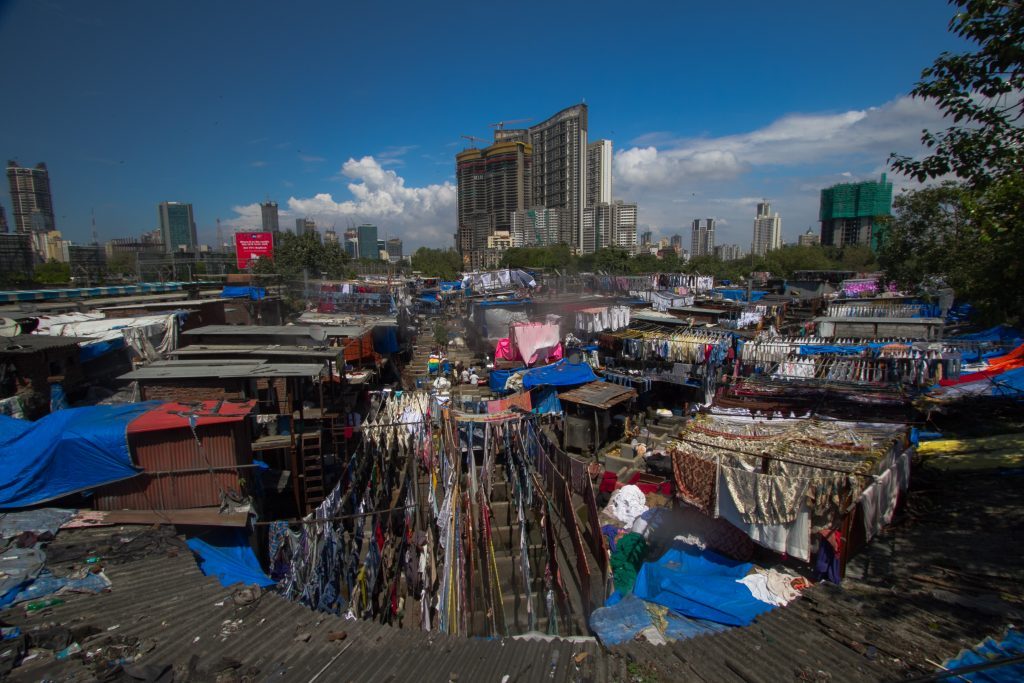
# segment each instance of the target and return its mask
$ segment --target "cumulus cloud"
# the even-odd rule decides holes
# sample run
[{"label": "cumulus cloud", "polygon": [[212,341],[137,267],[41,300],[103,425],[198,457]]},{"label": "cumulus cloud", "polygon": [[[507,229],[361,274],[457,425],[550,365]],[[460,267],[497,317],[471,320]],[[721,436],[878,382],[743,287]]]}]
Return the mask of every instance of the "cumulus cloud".
[{"label": "cumulus cloud", "polygon": [[[339,177],[347,180],[346,189],[351,198],[336,197],[334,192],[319,192],[310,196],[293,196],[280,206],[281,225],[288,228],[297,217],[311,217],[322,230],[337,224],[339,231],[351,223],[369,222],[376,224],[382,233],[403,238],[410,246],[450,246],[455,222],[456,186],[450,182],[415,187],[406,185],[405,179],[392,170],[384,168],[381,161],[371,155],[359,159],[351,158],[341,166]],[[236,215],[226,223],[239,231],[251,229],[261,223],[259,203],[233,207]]]},{"label": "cumulus cloud", "polygon": [[789,166],[847,160],[851,158],[884,160],[890,152],[918,149],[920,132],[925,127],[943,127],[941,114],[931,103],[903,96],[879,107],[828,114],[789,114],[756,131],[719,137],[667,139],[662,132],[654,136],[665,141],[659,146],[649,144],[620,150],[614,160],[615,179],[627,188],[643,186],[664,186],[699,181],[732,179],[760,166]]},{"label": "cumulus cloud", "polygon": [[[788,114],[759,129],[716,137],[681,137],[658,131],[635,139],[632,146],[618,150],[613,163],[615,196],[639,202],[641,220],[650,221],[656,233],[671,234],[690,225],[695,218],[717,217],[721,228],[717,237],[718,243],[737,243],[749,247],[755,203],[765,196],[783,216],[784,239],[793,240],[810,225],[816,225],[820,189],[836,183],[875,178],[885,170],[889,153],[919,154],[921,129],[942,129],[949,125],[931,103],[903,96],[879,106],[841,112]],[[898,190],[914,183],[898,176],[890,176]]]}]

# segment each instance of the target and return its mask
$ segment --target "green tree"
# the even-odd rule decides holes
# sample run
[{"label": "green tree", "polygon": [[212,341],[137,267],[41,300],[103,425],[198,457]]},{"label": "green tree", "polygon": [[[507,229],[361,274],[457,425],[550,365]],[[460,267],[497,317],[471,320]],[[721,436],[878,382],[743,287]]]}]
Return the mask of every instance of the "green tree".
[{"label": "green tree", "polygon": [[931,152],[921,159],[895,154],[891,155],[892,168],[921,181],[953,174],[966,180],[971,187],[979,188],[1006,176],[1017,176],[1024,165],[1024,128],[1021,124],[1024,113],[1024,4],[1018,0],[951,0],[957,11],[949,25],[950,32],[977,45],[977,51],[962,54],[942,53],[922,74],[911,95],[934,103],[954,125],[942,131],[923,131],[921,141]]},{"label": "green tree", "polygon": [[462,260],[458,253],[452,249],[434,249],[426,247],[420,247],[411,257],[412,270],[421,272],[424,276],[440,278],[446,280],[455,280],[463,269]]},{"label": "green tree", "polygon": [[337,242],[322,243],[317,235],[310,233],[299,235],[291,233],[281,233],[278,243],[275,247],[274,261],[259,259],[253,266],[253,271],[262,274],[276,272],[288,279],[298,279],[305,275],[316,278],[324,274],[330,278],[337,279],[345,276],[349,259]]},{"label": "green tree", "polygon": [[1021,256],[1024,252],[1024,231],[1004,228],[1024,221],[1024,179],[1004,177],[981,192],[964,184],[950,182],[901,194],[894,202],[895,215],[879,254],[881,265],[888,277],[910,291],[917,291],[939,280],[952,287],[959,297],[976,305],[984,319],[993,322],[1020,320],[1024,309],[1024,294],[1018,284],[1024,275]]},{"label": "green tree", "polygon": [[41,284],[53,285],[58,284],[67,284],[71,279],[70,267],[67,263],[63,263],[52,259],[45,263],[38,265],[35,269],[34,280]]}]

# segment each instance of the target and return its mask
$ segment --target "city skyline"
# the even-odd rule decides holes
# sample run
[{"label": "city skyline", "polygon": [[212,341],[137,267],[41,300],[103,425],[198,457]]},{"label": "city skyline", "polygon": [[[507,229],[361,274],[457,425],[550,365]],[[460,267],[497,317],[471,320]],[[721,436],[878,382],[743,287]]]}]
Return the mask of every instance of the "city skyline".
[{"label": "city skyline", "polygon": [[[430,76],[451,61],[445,39],[461,32],[442,13],[410,5],[420,22],[398,27],[394,55],[347,70],[318,36],[342,16],[352,28],[355,51],[385,39],[376,23],[386,24],[381,8],[328,9],[320,21],[304,23],[286,9],[258,3],[247,9],[182,7],[153,33],[146,8],[59,3],[8,3],[0,14],[0,49],[10,65],[28,48],[40,57],[9,75],[9,87],[22,92],[43,81],[33,108],[10,107],[0,114],[0,149],[23,166],[48,163],[57,228],[77,243],[91,242],[90,212],[94,209],[101,240],[153,230],[153,206],[169,196],[193,204],[200,243],[213,243],[218,217],[226,231],[261,227],[261,201],[276,200],[285,227],[307,215],[324,227],[372,222],[408,246],[452,247],[456,227],[454,157],[464,133],[489,138],[488,123],[529,117],[526,127],[583,100],[594,116],[588,140],[613,139],[613,196],[640,205],[639,230],[670,237],[700,217],[716,216],[719,241],[748,244],[751,215],[763,196],[784,216],[783,241],[789,243],[817,220],[819,191],[837,183],[878,178],[890,151],[915,153],[921,128],[943,126],[931,106],[905,96],[937,51],[961,45],[944,30],[952,10],[944,4],[917,2],[857,7],[771,8],[750,4],[739,23],[723,9],[659,7],[660,22],[646,21],[649,11],[621,15],[623,27],[644,28],[650,35],[629,58],[594,53],[553,82],[518,93],[465,94],[465,85],[495,68],[489,63],[470,64],[451,85]],[[297,57],[247,43],[243,34],[272,23],[283,40],[310,29],[308,53]],[[518,67],[528,70],[579,51],[582,39],[570,37],[547,52],[525,49]],[[745,47],[743,37],[766,32],[798,45],[815,59]],[[157,107],[167,80],[190,84],[188,107]],[[697,42],[685,55],[674,49],[670,28],[684,12]],[[197,49],[173,61],[159,57],[182,29],[193,31]],[[559,7],[552,17],[597,26],[600,13]],[[885,44],[885,50],[851,53],[841,47],[856,36]],[[707,50],[720,45],[719,28],[736,40],[737,49]],[[767,83],[750,109],[746,83]],[[623,98],[606,85],[617,80],[630,83],[630,96]],[[479,20],[487,22],[498,9],[478,8]],[[313,95],[313,105],[296,109],[292,102]],[[10,197],[2,197],[9,223],[14,223]],[[336,82],[329,92],[318,87],[327,75]],[[896,192],[908,182],[890,173]],[[278,97],[266,98],[267,86],[276,84]],[[60,119],[37,112],[70,112]],[[125,48],[140,58],[122,60]]]}]

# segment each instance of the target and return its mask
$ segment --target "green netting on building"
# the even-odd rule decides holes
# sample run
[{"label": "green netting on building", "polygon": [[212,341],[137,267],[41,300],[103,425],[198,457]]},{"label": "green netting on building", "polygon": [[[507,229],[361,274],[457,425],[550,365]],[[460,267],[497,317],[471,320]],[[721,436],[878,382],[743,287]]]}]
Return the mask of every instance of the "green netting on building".
[{"label": "green netting on building", "polygon": [[893,186],[886,178],[886,174],[883,173],[880,181],[869,181],[858,183],[839,184],[821,191],[819,220],[826,221],[841,218],[851,218],[885,216],[890,215],[891,211]]}]

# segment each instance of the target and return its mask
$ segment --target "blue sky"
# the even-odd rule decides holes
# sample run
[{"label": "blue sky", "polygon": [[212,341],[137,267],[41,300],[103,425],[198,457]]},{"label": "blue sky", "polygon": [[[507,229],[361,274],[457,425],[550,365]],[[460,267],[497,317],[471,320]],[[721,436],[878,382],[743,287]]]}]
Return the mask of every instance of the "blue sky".
[{"label": "blue sky", "polygon": [[942,126],[932,107],[905,97],[922,70],[940,52],[964,47],[945,31],[953,10],[937,0],[766,3],[616,2],[425,3],[27,1],[0,4],[0,58],[6,105],[0,111],[0,156],[28,166],[45,160],[50,168],[58,226],[71,240],[89,241],[89,211],[94,209],[101,239],[137,234],[156,226],[156,204],[165,200],[193,202],[202,239],[212,242],[218,216],[227,229],[258,227],[258,202],[268,196],[281,204],[283,227],[308,214],[323,228],[370,221],[411,245],[450,246],[455,228],[454,154],[466,143],[459,135],[490,136],[489,122],[529,117],[536,121],[583,99],[590,107],[590,139],[612,138],[615,151],[614,195],[640,204],[640,222],[667,236],[699,217],[719,218],[718,242],[749,245],[755,202],[767,197],[781,214],[787,242],[816,222],[818,189],[836,182],[877,176],[891,151],[916,153],[921,128]]}]

